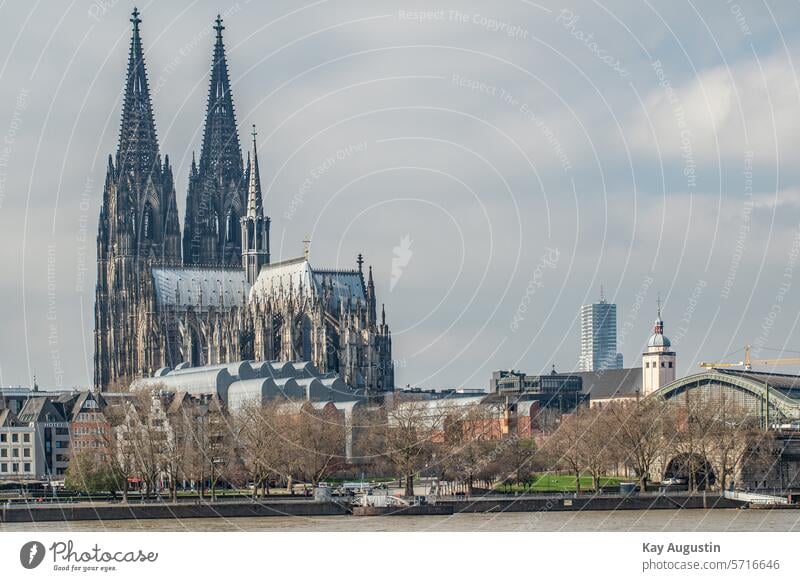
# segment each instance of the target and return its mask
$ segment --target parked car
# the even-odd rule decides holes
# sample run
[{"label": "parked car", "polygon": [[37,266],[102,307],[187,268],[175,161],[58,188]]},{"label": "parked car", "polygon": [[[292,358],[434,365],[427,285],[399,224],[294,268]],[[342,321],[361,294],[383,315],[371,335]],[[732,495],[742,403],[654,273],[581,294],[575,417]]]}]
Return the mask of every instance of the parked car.
[{"label": "parked car", "polygon": [[661,484],[665,486],[676,485],[688,485],[688,479],[684,478],[672,477],[662,481]]}]

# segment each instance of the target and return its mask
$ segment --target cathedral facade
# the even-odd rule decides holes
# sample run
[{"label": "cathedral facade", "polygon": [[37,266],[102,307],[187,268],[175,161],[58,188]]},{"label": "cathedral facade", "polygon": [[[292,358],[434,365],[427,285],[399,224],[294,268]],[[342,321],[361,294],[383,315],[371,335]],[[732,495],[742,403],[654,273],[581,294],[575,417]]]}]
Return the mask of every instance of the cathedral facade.
[{"label": "cathedral facade", "polygon": [[383,306],[378,316],[372,269],[365,273],[361,254],[354,269],[314,269],[305,256],[273,263],[270,254],[270,218],[266,215],[261,190],[255,128],[250,152],[243,162],[222,35],[222,20],[218,17],[200,162],[193,158],[189,178],[185,219],[181,236],[172,171],[168,156],[161,159],[141,43],[139,11],[133,10],[132,34],[117,155],[109,157],[98,229],[94,376],[95,386],[102,390],[127,390],[133,380],[179,364],[202,366],[246,360],[311,361],[321,373],[335,372],[351,387],[372,395],[393,389],[394,381],[390,333]]}]

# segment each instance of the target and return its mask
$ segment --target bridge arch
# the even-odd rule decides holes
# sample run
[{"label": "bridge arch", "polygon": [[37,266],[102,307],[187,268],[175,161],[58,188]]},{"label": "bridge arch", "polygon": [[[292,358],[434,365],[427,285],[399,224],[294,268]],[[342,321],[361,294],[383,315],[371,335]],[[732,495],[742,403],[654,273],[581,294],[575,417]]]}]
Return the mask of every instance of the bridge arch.
[{"label": "bridge arch", "polygon": [[665,468],[663,479],[678,479],[685,482],[692,490],[705,490],[711,488],[716,484],[717,476],[711,463],[704,457],[696,453],[681,453],[670,459]]}]

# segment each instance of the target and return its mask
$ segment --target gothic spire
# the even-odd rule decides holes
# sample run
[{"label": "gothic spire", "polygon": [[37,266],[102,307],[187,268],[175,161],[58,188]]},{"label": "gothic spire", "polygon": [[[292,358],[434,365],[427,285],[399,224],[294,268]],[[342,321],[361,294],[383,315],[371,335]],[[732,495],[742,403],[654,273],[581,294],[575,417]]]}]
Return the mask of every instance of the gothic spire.
[{"label": "gothic spire", "polygon": [[222,34],[224,27],[221,18],[218,14],[214,28],[216,35],[209,89],[204,134],[200,160],[201,171],[209,172],[217,178],[221,177],[241,179],[242,171],[242,156],[236,126],[235,115]]},{"label": "gothic spire", "polygon": [[132,33],[118,149],[117,156],[117,169],[133,175],[138,169],[146,174],[153,170],[158,161],[158,145],[139,28],[141,21],[138,9],[134,8],[131,19]]},{"label": "gothic spire", "polygon": [[252,157],[248,158],[248,182],[247,217],[254,217],[263,215],[262,195],[261,191],[257,152],[257,145],[256,138],[257,134],[254,123],[252,134],[253,139],[252,150]]},{"label": "gothic spire", "polygon": [[368,274],[368,279],[366,296],[369,319],[370,323],[376,321],[376,296],[372,270],[372,266],[370,264]]}]

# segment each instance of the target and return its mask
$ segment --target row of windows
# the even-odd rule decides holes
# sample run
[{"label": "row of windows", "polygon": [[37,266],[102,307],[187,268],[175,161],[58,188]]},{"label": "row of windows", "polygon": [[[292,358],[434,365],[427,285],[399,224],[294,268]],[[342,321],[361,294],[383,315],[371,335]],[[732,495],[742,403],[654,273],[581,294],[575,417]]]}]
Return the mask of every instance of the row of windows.
[{"label": "row of windows", "polygon": [[104,447],[102,443],[96,440],[86,441],[78,440],[74,443],[74,447],[79,448],[89,448],[89,447],[93,448]]},{"label": "row of windows", "polygon": [[[673,362],[669,361],[667,366],[666,362],[662,361],[660,365],[663,368],[667,367],[669,368],[673,368]],[[650,362],[645,362],[645,368],[655,368],[659,366],[654,361],[651,366]]]},{"label": "row of windows", "polygon": [[[9,465],[6,463],[0,463],[0,473],[9,473]],[[20,473],[19,467],[19,463],[11,463],[11,473]],[[23,463],[23,473],[31,473],[31,463]]]},{"label": "row of windows", "polygon": [[73,430],[73,435],[77,436],[88,435],[102,435],[106,433],[105,429],[101,427],[93,428],[78,427]]},{"label": "row of windows", "polygon": [[76,415],[76,421],[81,422],[105,422],[105,419],[102,413],[98,412],[93,412],[85,413],[87,412],[82,412]]},{"label": "row of windows", "polygon": [[[31,457],[31,448],[22,448],[22,457]],[[12,451],[11,456],[15,458],[20,457],[20,448],[14,448],[10,450]],[[3,447],[0,451],[0,457],[4,458],[8,457],[8,449]]]},{"label": "row of windows", "polygon": [[[20,434],[16,433],[12,433],[10,441],[14,443],[19,442],[19,438]],[[0,436],[0,443],[4,443],[8,441],[9,434],[3,433]],[[23,436],[22,441],[25,443],[29,443],[31,434],[29,433],[23,433],[22,436]]]}]

